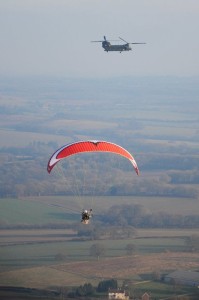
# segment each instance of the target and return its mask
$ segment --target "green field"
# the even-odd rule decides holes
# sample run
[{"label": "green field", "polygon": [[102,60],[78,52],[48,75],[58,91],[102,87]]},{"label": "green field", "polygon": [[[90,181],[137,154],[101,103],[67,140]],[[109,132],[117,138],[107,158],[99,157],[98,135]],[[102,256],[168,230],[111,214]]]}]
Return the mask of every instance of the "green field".
[{"label": "green field", "polygon": [[[83,261],[92,259],[89,254],[89,250],[94,241],[74,241],[66,240],[62,231],[62,236],[57,241],[56,236],[56,231],[59,235],[59,231],[54,230],[51,235],[51,239],[45,240],[45,235],[43,232],[43,240],[39,239],[38,231],[34,230],[34,235],[28,242],[26,238],[28,233],[26,230],[24,239],[22,239],[22,235],[18,237],[18,241],[11,236],[6,238],[3,245],[1,241],[0,253],[1,268],[12,268],[13,266],[21,268],[24,267],[36,266],[56,263],[56,255],[60,253],[66,256],[65,259],[68,261]],[[185,236],[181,237],[171,237],[163,238],[159,237],[153,238],[139,238],[124,240],[105,240],[99,242],[105,247],[105,257],[121,257],[126,255],[126,251],[125,248],[127,244],[132,243],[136,246],[136,253],[141,254],[160,253],[168,251],[180,252],[184,251],[186,247],[184,242]],[[148,234],[150,234],[149,230]]]},{"label": "green field", "polygon": [[63,212],[63,208],[54,206],[49,203],[42,202],[33,200],[29,201],[28,199],[0,199],[0,219],[2,224],[11,224],[15,225],[20,224],[29,224],[39,225],[51,223],[62,223],[67,221],[76,220],[77,222],[77,215],[72,216],[67,210]]},{"label": "green field", "polygon": [[0,216],[1,224],[9,225],[26,224],[42,225],[50,223],[57,223],[78,222],[81,212],[83,208],[92,206],[94,214],[97,215],[103,212],[114,205],[123,204],[139,204],[146,208],[148,212],[164,212],[172,214],[179,214],[184,215],[199,214],[199,207],[197,199],[154,197],[81,197],[75,196],[77,197],[29,197],[18,199],[0,199]]}]

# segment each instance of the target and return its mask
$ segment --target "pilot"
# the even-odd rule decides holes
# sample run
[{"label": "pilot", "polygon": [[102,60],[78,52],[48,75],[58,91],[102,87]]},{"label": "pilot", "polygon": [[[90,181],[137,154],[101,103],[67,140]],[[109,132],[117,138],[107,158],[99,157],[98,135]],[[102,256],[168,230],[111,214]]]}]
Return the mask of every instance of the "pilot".
[{"label": "pilot", "polygon": [[91,208],[88,212],[88,210],[84,210],[82,213],[82,218],[81,222],[85,222],[86,223],[87,221],[88,223],[92,215],[92,210]]}]

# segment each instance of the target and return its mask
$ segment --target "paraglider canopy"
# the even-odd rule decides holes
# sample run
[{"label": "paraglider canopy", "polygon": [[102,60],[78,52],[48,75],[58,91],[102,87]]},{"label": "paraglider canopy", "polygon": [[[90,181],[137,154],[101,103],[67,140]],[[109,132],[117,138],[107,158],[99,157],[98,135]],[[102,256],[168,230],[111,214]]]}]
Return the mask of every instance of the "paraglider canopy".
[{"label": "paraglider canopy", "polygon": [[139,170],[136,162],[132,155],[125,149],[122,147],[116,144],[104,141],[91,140],[89,141],[81,141],[66,145],[65,145],[56,151],[51,157],[48,163],[47,168],[48,173],[50,173],[54,167],[59,161],[72,155],[73,155],[86,152],[107,152],[117,154],[126,158],[130,160],[131,164],[132,163],[136,173],[139,175]]}]

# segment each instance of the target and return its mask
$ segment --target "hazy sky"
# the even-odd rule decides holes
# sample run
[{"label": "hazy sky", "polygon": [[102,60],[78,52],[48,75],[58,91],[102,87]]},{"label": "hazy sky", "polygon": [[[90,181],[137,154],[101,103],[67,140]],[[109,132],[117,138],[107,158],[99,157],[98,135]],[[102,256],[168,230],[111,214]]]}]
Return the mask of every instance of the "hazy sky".
[{"label": "hazy sky", "polygon": [[[132,75],[175,75],[186,76],[199,75],[199,0],[0,0],[0,35],[1,39],[0,58],[0,75],[51,75],[71,77],[94,77]],[[116,39],[120,36],[131,42],[146,42],[146,45],[133,45],[133,50],[125,53],[111,52],[107,53],[102,50],[101,43],[91,43],[90,40],[101,40],[105,34],[108,39]]]}]

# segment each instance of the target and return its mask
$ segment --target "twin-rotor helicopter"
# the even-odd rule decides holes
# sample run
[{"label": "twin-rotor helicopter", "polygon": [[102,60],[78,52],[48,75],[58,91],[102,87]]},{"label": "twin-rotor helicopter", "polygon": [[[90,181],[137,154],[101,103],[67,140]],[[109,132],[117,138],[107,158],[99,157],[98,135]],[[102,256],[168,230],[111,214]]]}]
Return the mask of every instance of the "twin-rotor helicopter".
[{"label": "twin-rotor helicopter", "polygon": [[105,49],[103,50],[107,52],[112,51],[116,51],[120,52],[120,53],[124,51],[128,51],[132,50],[132,47],[131,49],[130,44],[147,44],[143,42],[136,42],[130,43],[124,40],[124,39],[120,37],[118,38],[126,43],[124,44],[111,44],[109,40],[106,39],[106,36],[104,36],[104,40],[96,41],[90,41],[93,42],[100,42],[102,43],[102,47]]}]

